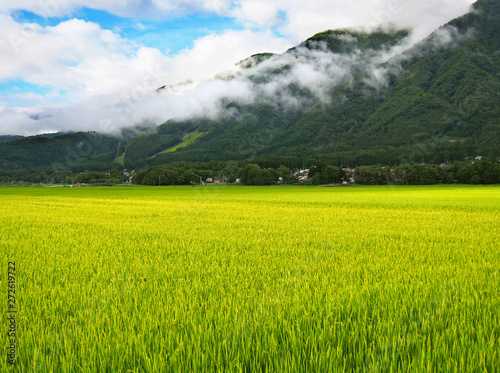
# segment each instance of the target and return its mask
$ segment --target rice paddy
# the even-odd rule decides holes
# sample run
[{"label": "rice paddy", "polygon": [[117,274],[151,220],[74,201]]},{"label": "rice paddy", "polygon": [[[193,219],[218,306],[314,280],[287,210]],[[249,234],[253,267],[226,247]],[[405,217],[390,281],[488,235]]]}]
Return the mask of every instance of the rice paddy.
[{"label": "rice paddy", "polygon": [[[370,187],[337,188],[208,186],[204,187],[108,188],[0,188],[0,254],[4,268],[0,288],[7,289],[7,262],[16,261],[17,357],[15,366],[8,364],[7,351],[0,360],[0,371],[45,372],[81,372],[294,371],[453,372],[496,372],[500,366],[500,186]],[[8,350],[6,315],[1,326],[4,351]],[[3,308],[7,311],[7,293],[4,289]]]}]

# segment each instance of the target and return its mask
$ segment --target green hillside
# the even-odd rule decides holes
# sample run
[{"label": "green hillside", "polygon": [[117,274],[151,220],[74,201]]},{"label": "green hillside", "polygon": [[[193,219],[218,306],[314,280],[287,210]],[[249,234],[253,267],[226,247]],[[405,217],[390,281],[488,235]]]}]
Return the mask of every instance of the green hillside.
[{"label": "green hillside", "polygon": [[57,136],[50,138],[38,136],[20,139],[0,144],[0,169],[35,169],[41,167],[51,166],[74,171],[89,169],[103,169],[115,167],[113,162],[120,143],[118,139],[93,132],[87,133],[80,132],[75,134],[66,134]]}]

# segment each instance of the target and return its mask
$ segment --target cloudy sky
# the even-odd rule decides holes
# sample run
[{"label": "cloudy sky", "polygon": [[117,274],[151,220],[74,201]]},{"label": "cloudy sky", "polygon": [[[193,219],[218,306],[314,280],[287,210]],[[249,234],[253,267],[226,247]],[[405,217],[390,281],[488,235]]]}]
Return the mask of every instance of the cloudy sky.
[{"label": "cloudy sky", "polygon": [[[255,53],[264,52],[282,53],[314,34],[328,29],[354,27],[369,29],[391,25],[413,29],[413,40],[421,39],[446,22],[467,12],[473,0],[201,0],[0,0],[0,134],[30,134],[70,130],[88,130],[111,131],[117,127],[131,126],[144,119],[160,122],[175,116],[181,110],[185,112],[203,107],[204,100],[213,99],[215,95],[223,95],[227,86],[215,85],[216,91],[207,88],[205,81],[223,73],[235,70],[237,62]],[[150,99],[157,88],[164,85],[168,86],[163,96]]]}]

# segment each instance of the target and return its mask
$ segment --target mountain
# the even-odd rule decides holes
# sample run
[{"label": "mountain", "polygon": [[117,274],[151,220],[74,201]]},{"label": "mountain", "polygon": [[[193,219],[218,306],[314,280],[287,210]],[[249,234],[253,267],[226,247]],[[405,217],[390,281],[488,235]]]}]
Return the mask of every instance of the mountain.
[{"label": "mountain", "polygon": [[[156,133],[136,139],[130,146],[134,151],[125,155],[125,163],[130,166],[185,161],[200,161],[281,157],[293,157],[346,165],[381,163],[390,164],[409,162],[449,162],[461,160],[468,156],[484,155],[492,158],[500,156],[499,96],[500,92],[499,49],[499,3],[491,0],[481,0],[476,3],[472,12],[447,24],[414,47],[385,60],[381,56],[403,45],[408,35],[406,31],[380,32],[365,34],[342,30],[319,33],[281,56],[266,54],[253,56],[240,64],[251,73],[242,72],[255,85],[254,90],[279,81],[279,94],[246,104],[228,100],[223,108],[231,115],[215,120],[170,121],[160,126]],[[321,72],[333,74],[333,78],[325,75],[324,80],[330,87],[323,98],[318,98],[318,85],[300,85],[287,77],[300,64],[320,65],[325,57],[334,61]],[[192,145],[169,152],[157,151],[168,149],[176,136],[180,142],[189,133],[203,133]],[[288,108],[285,101],[294,99],[301,104],[299,109]],[[338,71],[347,66],[349,72]],[[146,147],[149,142],[155,146]],[[164,138],[166,147],[161,145]]]},{"label": "mountain", "polygon": [[0,137],[0,143],[10,142],[11,141],[18,140],[24,138],[21,136],[17,136],[3,135],[1,136]]},{"label": "mountain", "polygon": [[[500,157],[500,67],[499,2],[495,0],[479,0],[468,14],[450,22],[413,47],[407,48],[409,30],[385,30],[368,34],[347,30],[331,30],[316,35],[281,55],[264,53],[252,56],[239,63],[241,71],[223,80],[237,83],[249,93],[246,99],[229,95],[220,102],[220,114],[186,120],[171,120],[153,129],[135,130],[120,138],[96,134],[69,134],[52,138],[20,139],[0,144],[0,168],[23,168],[61,163],[70,164],[72,169],[114,167],[140,168],[152,165],[184,161],[199,162],[230,160],[289,159],[301,164],[320,162],[338,165],[418,163],[423,162],[437,163],[458,161],[470,156]],[[67,161],[87,140],[89,135],[93,140],[91,148],[73,161]]]},{"label": "mountain", "polygon": [[74,134],[65,134],[51,137],[41,136],[35,136],[12,141],[0,144],[0,169],[34,169],[46,166],[53,166],[74,171],[78,171],[82,166],[83,170],[88,169],[110,168],[114,167],[113,163],[116,155],[117,146],[119,141],[115,138],[94,133],[78,133]]}]

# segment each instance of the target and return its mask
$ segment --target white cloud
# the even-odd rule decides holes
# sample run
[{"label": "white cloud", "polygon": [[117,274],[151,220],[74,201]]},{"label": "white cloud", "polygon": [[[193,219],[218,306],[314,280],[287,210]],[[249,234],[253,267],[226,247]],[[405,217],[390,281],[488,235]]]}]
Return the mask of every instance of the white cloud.
[{"label": "white cloud", "polygon": [[205,79],[213,77],[228,70],[234,70],[236,63],[256,53],[267,52],[284,53],[289,46],[288,41],[275,37],[270,31],[258,32],[253,32],[248,30],[238,31],[229,30],[221,34],[212,34],[197,40],[193,48],[184,50],[171,59],[169,69],[175,76],[179,77],[181,81],[189,79],[199,82]]},{"label": "white cloud", "polygon": [[[276,0],[266,6],[266,2],[262,0],[240,0],[237,7],[229,13],[235,17],[243,24],[252,24],[259,27],[275,27],[290,40],[299,42],[314,34],[328,29],[360,27],[371,29],[392,24],[398,27],[416,29],[419,38],[421,39],[446,22],[467,12],[474,0],[422,0],[418,1],[410,0],[358,0],[354,1],[336,0],[311,0],[307,1],[299,0]],[[282,14],[287,14],[284,22],[278,23]]]},{"label": "white cloud", "polygon": [[125,53],[131,53],[134,49],[117,35],[107,30],[103,30],[96,24],[75,19],[64,22],[55,27],[42,27],[36,24],[17,24],[9,16],[0,16],[0,81],[6,81],[10,79],[22,79],[30,83],[42,86],[50,86],[68,90],[79,90],[88,79],[74,68],[87,61],[110,60],[116,60]]},{"label": "white cloud", "polygon": [[42,17],[55,17],[70,16],[77,10],[84,7],[105,11],[122,17],[141,18],[170,18],[198,12],[206,12],[221,13],[231,7],[231,0],[119,0],[17,0],[14,2],[10,0],[0,0],[0,12],[10,12],[16,10],[25,10],[36,14]]},{"label": "white cloud", "polygon": [[275,37],[269,32],[256,33],[249,31],[228,31],[221,34],[212,34],[196,40],[193,49],[186,49],[173,56],[166,56],[156,49],[143,47],[136,50],[133,43],[108,30],[104,30],[97,24],[75,19],[64,22],[54,27],[42,27],[36,24],[17,24],[10,16],[0,15],[0,82],[15,79],[21,79],[35,85],[55,87],[59,89],[70,90],[74,93],[87,95],[106,94],[130,88],[140,84],[153,71],[161,70],[163,76],[157,77],[158,84],[175,84],[191,78],[196,83],[214,76],[224,70],[233,69],[235,63],[253,53],[259,52],[262,48],[278,52],[284,51],[288,45],[284,40]]},{"label": "white cloud", "polygon": [[239,5],[231,11],[231,15],[236,18],[242,23],[250,27],[266,28],[279,27],[282,20],[280,16],[280,6],[279,1],[273,3],[265,0],[245,0],[239,2]]},{"label": "white cloud", "polygon": [[[257,101],[276,104],[283,108],[290,109],[314,102],[309,99],[299,99],[289,89],[308,89],[315,87],[310,93],[320,100],[328,100],[329,89],[337,84],[350,83],[352,69],[361,66],[373,66],[373,74],[384,74],[376,69],[376,63],[380,62],[380,56],[369,53],[357,57],[350,54],[335,54],[323,49],[312,51],[305,48],[296,48],[295,50],[280,57],[274,57],[254,67],[236,72],[231,80],[218,79],[208,80],[196,86],[192,84],[177,91],[173,89],[160,90],[161,94],[154,91],[156,77],[153,73],[139,85],[120,93],[95,95],[83,102],[50,110],[40,108],[39,113],[31,108],[26,112],[11,110],[3,117],[9,118],[9,131],[18,126],[23,129],[23,134],[30,133],[36,125],[46,130],[97,130],[103,132],[115,132],[121,128],[141,123],[145,121],[159,123],[172,118],[180,119],[201,116],[215,118],[220,114],[221,98],[227,98],[245,105]],[[261,76],[266,82],[257,85],[252,82],[251,76]],[[232,32],[227,35],[220,35],[221,42],[235,38]],[[279,74],[269,73],[286,66],[290,67]],[[186,51],[185,61],[189,61],[190,51]],[[178,66],[180,72],[184,72],[187,67]],[[172,65],[169,71],[174,71],[176,67]],[[212,45],[209,37],[205,42]],[[196,67],[197,61],[191,61]],[[148,55],[151,51],[142,52]],[[176,63],[183,63],[174,59]]]},{"label": "white cloud", "polygon": [[[0,12],[9,12],[20,9],[27,10],[43,17],[68,16],[83,7],[102,10],[123,17],[156,19],[161,18],[167,19],[184,15],[202,12],[233,16],[237,18],[244,24],[262,27],[279,27],[289,36],[304,38],[316,32],[331,28],[371,26],[392,22],[399,26],[417,27],[423,24],[431,26],[429,32],[452,18],[465,13],[474,0],[355,0],[351,1],[339,0],[275,0],[271,1],[259,0],[16,0],[0,0]],[[281,12],[287,13],[287,23],[280,26]]]},{"label": "white cloud", "polygon": [[[0,104],[8,108],[0,116],[0,133],[35,133],[48,130],[114,130],[116,126],[133,125],[147,117],[161,122],[165,119],[185,114],[215,110],[216,99],[207,95],[208,90],[202,86],[193,96],[172,96],[167,102],[156,94],[154,90],[163,85],[175,85],[189,80],[191,88],[223,71],[236,71],[235,62],[245,58],[250,54],[259,52],[263,49],[282,53],[288,46],[285,40],[275,37],[271,32],[229,31],[218,34],[211,34],[195,41],[193,48],[181,51],[178,55],[166,56],[157,49],[136,46],[131,42],[108,30],[104,30],[97,24],[74,19],[61,23],[55,27],[16,23],[10,16],[0,14],[0,83],[18,79],[30,84],[45,87],[53,91],[67,91],[65,99],[73,104],[56,104],[50,101],[34,100],[35,94],[24,95],[34,106],[29,109],[12,107],[13,97],[0,99]],[[220,88],[214,88],[220,83],[209,83],[211,94],[219,94]],[[106,124],[108,118],[113,118],[113,126]],[[33,120],[33,113],[42,115]]]}]

